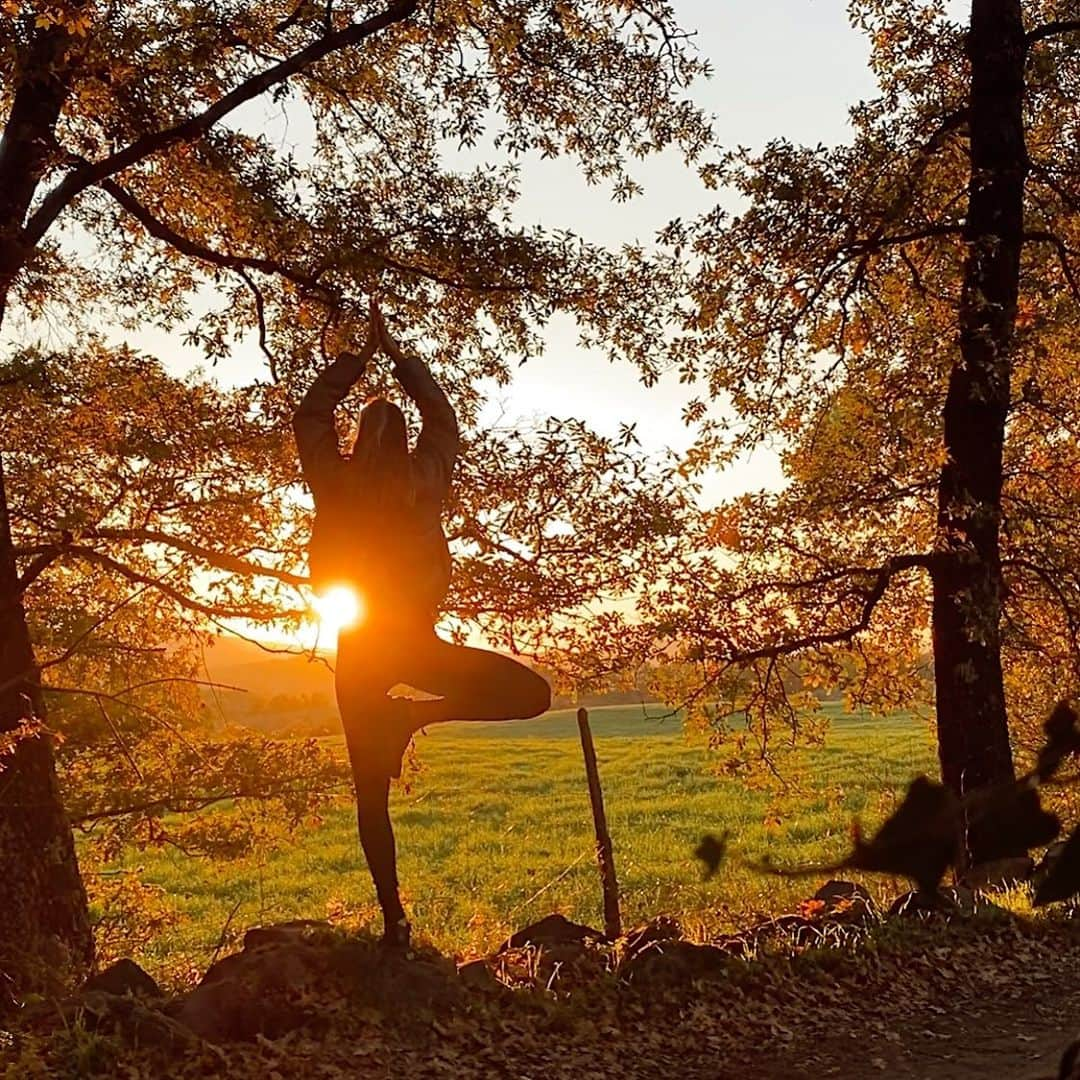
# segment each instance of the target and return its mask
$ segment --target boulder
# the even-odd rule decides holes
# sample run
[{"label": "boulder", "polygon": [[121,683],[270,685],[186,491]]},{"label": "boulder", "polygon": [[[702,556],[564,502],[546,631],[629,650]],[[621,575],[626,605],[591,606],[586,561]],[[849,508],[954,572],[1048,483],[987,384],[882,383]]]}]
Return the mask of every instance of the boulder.
[{"label": "boulder", "polygon": [[463,964],[458,967],[458,976],[464,986],[473,991],[498,993],[508,989],[498,980],[485,959],[477,959]]},{"label": "boulder", "polygon": [[326,921],[316,920],[298,919],[268,926],[253,927],[246,932],[243,941],[244,950],[253,949],[263,945],[311,942],[314,938],[332,936],[334,932],[332,925]]},{"label": "boulder", "polygon": [[67,1000],[61,1008],[63,1014],[72,1018],[78,1017],[87,1029],[104,1033],[120,1035],[126,1043],[138,1046],[158,1048],[184,1054],[192,1053],[203,1045],[195,1033],[185,1025],[162,1012],[145,1004],[129,992],[122,995],[99,989],[84,991],[79,997]]},{"label": "boulder", "polygon": [[583,945],[589,942],[604,940],[604,934],[600,931],[582,924],[575,923],[556,913],[547,916],[515,933],[500,947],[499,952],[525,948],[530,946]]},{"label": "boulder", "polygon": [[910,916],[930,917],[934,915],[971,917],[978,913],[999,912],[1003,910],[964,885],[941,887],[936,896],[928,897],[915,889],[895,898],[888,911],[889,917]]},{"label": "boulder", "polygon": [[717,977],[725,973],[732,959],[732,953],[727,949],[713,944],[698,944],[682,940],[654,941],[638,951],[625,962],[622,969],[623,976],[626,980],[639,985],[648,983],[687,984],[696,979]]},{"label": "boulder", "polygon": [[297,1028],[317,1024],[329,997],[337,1004],[342,998],[393,1017],[420,1018],[457,1007],[464,1001],[464,989],[452,963],[401,956],[365,940],[344,938],[326,924],[304,921],[254,929],[245,936],[243,950],[212,965],[196,988],[174,1006],[173,1017],[208,1042],[277,1038]]},{"label": "boulder", "polygon": [[325,972],[325,960],[313,947],[292,945],[249,950],[227,957],[212,966],[199,984],[177,1007],[175,1018],[204,1039],[214,1043],[235,1040],[255,1040],[259,1035],[274,1039],[304,1024],[308,1015],[298,999],[319,980],[320,971]]},{"label": "boulder", "polygon": [[160,996],[161,991],[154,979],[132,960],[124,958],[89,978],[84,986],[84,992],[101,991],[120,996],[130,993],[137,996],[154,997]]},{"label": "boulder", "polygon": [[654,943],[680,939],[682,935],[682,930],[678,921],[668,916],[661,915],[648,922],[630,931],[624,935],[624,953],[629,956]]},{"label": "boulder", "polygon": [[847,881],[834,879],[827,882],[814,894],[811,901],[820,903],[824,905],[818,917],[826,921],[843,925],[864,926],[874,921],[877,917],[877,907],[870,893],[859,884]]}]

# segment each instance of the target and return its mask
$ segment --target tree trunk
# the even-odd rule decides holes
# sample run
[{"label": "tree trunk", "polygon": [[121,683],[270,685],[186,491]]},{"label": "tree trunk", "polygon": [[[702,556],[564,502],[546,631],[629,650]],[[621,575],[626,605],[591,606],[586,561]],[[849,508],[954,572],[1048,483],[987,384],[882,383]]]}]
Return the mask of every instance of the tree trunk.
[{"label": "tree trunk", "polygon": [[[966,233],[968,246],[959,313],[959,357],[950,375],[944,413],[944,439],[947,458],[939,480],[937,561],[933,577],[933,635],[940,764],[944,780],[959,793],[1014,777],[1003,690],[1000,626],[1003,590],[1000,555],[1001,500],[1004,438],[1009,405],[1012,340],[1016,314],[1023,229],[1024,184],[1027,168],[1022,109],[1024,90],[1025,41],[1019,0],[973,0],[968,48],[971,70],[969,126],[971,162]],[[970,858],[979,862],[979,840],[969,836]]]},{"label": "tree trunk", "polygon": [[[40,728],[45,716],[17,572],[0,454],[0,989],[0,1008],[9,992],[51,985],[83,973],[93,960],[93,943],[85,893],[76,858],[72,831],[63,809],[55,769],[51,736]],[[0,141],[0,326],[11,285],[31,253],[24,244],[23,223],[50,156],[55,153],[55,128],[71,88],[71,76],[81,57],[80,39],[73,38],[65,26],[58,24],[39,29],[28,47]]]},{"label": "tree trunk", "polygon": [[0,968],[8,988],[19,990],[61,981],[85,972],[92,960],[93,944],[85,894],[76,859],[72,831],[62,806],[54,765],[51,737],[46,733],[19,733],[23,726],[45,721],[33,655],[19,589],[0,461],[0,741],[14,737],[14,750],[0,758]]}]

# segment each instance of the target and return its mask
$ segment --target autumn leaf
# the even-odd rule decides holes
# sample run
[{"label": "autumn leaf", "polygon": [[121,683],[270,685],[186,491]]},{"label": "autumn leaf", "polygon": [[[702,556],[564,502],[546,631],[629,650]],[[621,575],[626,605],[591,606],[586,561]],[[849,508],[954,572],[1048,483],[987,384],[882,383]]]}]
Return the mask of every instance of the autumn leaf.
[{"label": "autumn leaf", "polygon": [[715,875],[725,857],[729,833],[725,832],[719,839],[711,834],[706,834],[694,852],[695,856],[705,864],[704,880],[708,880]]}]

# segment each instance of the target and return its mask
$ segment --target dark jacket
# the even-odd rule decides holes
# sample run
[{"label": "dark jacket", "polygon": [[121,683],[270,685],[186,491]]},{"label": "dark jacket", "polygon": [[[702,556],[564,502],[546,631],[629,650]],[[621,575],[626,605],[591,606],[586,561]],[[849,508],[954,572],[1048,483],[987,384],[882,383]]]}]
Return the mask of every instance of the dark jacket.
[{"label": "dark jacket", "polygon": [[314,496],[316,514],[309,556],[313,584],[318,588],[337,582],[354,585],[370,603],[421,608],[432,612],[444,598],[450,579],[450,555],[441,524],[442,504],[448,492],[459,443],[457,422],[448,400],[421,360],[406,356],[394,369],[395,376],[420,410],[423,427],[410,459],[415,496],[414,505],[390,528],[380,529],[372,517],[348,460],[340,453],[333,412],[362,374],[365,362],[353,354],[344,354],[317,377],[294,415],[293,424],[303,474]]}]

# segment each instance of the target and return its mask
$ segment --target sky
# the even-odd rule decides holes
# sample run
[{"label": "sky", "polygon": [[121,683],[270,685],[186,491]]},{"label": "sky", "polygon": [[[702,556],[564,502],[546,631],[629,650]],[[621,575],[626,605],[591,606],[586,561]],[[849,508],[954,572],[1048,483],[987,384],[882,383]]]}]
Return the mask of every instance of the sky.
[{"label": "sky", "polygon": [[[695,47],[712,62],[713,76],[692,88],[693,99],[713,117],[720,146],[757,148],[780,136],[809,145],[837,143],[849,138],[848,108],[875,93],[867,39],[849,25],[845,3],[834,0],[675,0],[674,7],[683,27],[696,32]],[[680,420],[681,407],[691,394],[673,375],[647,390],[629,367],[582,355],[571,319],[558,319],[547,329],[545,356],[519,369],[511,386],[491,399],[490,416],[502,411],[509,417],[564,414],[568,388],[573,388],[574,406],[580,416],[605,433],[615,433],[620,423],[635,423],[645,449],[684,448],[691,436]],[[706,190],[674,152],[642,163],[634,172],[646,193],[627,204],[614,203],[605,189],[586,186],[571,160],[529,160],[523,174],[521,198],[515,216],[523,223],[570,229],[593,241],[615,246],[634,239],[646,243],[674,216],[686,218],[726,200],[729,210],[737,207],[731,196]],[[705,481],[703,496],[707,503],[747,490],[776,486],[781,478],[775,457],[764,449]]]},{"label": "sky", "polygon": [[[676,13],[683,27],[696,32],[695,47],[712,62],[713,76],[692,88],[692,98],[713,117],[720,146],[757,148],[780,136],[806,144],[841,142],[848,138],[848,107],[874,93],[866,39],[849,25],[844,1],[827,0],[673,0]],[[622,423],[635,423],[643,446],[649,452],[686,448],[692,437],[681,421],[681,408],[692,392],[671,375],[649,390],[640,384],[635,370],[583,352],[572,319],[559,316],[545,329],[545,354],[517,369],[510,387],[494,387],[485,419],[506,422],[572,414],[604,433],[614,434]],[[672,216],[690,217],[722,200],[734,209],[731,195],[707,191],[674,152],[638,164],[633,171],[646,192],[628,203],[615,203],[607,189],[587,186],[573,160],[526,159],[515,217],[521,224],[570,229],[594,242],[615,246],[634,241],[647,245]],[[779,485],[781,477],[775,457],[764,449],[706,481],[702,499],[709,504],[742,491]],[[251,341],[239,345],[233,359],[216,370],[217,376],[238,383],[265,376],[263,359]],[[128,340],[181,368],[199,362],[195,354],[160,332],[152,331]],[[282,123],[279,110],[263,104],[263,121],[271,131]],[[282,138],[296,142],[301,125],[294,125]],[[476,157],[462,154],[462,168],[472,167]],[[244,122],[260,122],[254,110]]]}]

